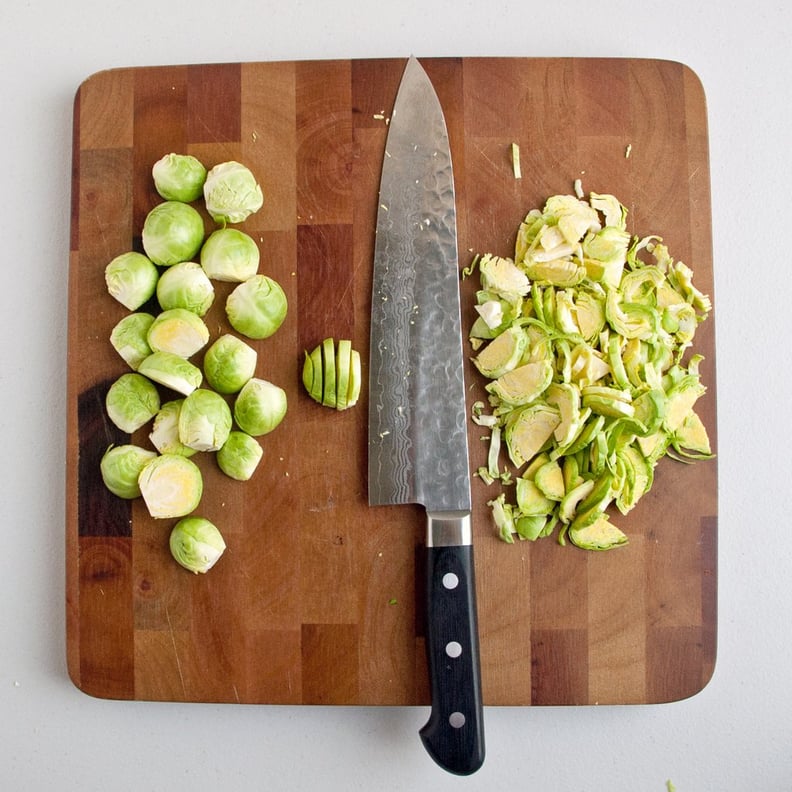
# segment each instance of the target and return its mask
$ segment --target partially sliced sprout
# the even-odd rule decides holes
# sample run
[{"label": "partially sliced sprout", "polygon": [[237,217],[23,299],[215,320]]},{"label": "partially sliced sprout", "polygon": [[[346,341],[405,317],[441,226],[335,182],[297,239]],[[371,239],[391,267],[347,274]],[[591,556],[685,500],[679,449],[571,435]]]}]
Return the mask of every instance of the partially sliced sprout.
[{"label": "partially sliced sprout", "polygon": [[169,153],[156,162],[152,168],[152,175],[155,187],[160,196],[167,200],[173,200],[189,203],[201,197],[207,172],[203,164],[195,156],[173,153]]},{"label": "partially sliced sprout", "polygon": [[142,361],[138,369],[139,373],[144,375],[151,380],[186,396],[193,392],[201,384],[203,377],[201,370],[183,357],[170,352],[154,352]]},{"label": "partially sliced sprout", "polygon": [[179,439],[184,445],[197,451],[217,451],[224,445],[228,438],[232,425],[232,417],[230,407],[221,395],[211,390],[199,388],[186,397],[181,404],[178,427]]},{"label": "partially sliced sprout", "polygon": [[323,394],[322,403],[324,406],[334,408],[337,402],[336,383],[336,372],[335,345],[333,339],[329,338],[323,342],[322,349],[323,371]]},{"label": "partially sliced sprout", "polygon": [[225,443],[217,453],[216,459],[221,470],[228,476],[236,480],[243,481],[249,480],[254,473],[263,455],[263,450],[259,442],[245,432],[235,430],[230,433]]},{"label": "partially sliced sprout", "polygon": [[162,310],[177,309],[185,309],[203,317],[212,305],[215,295],[213,285],[203,268],[197,262],[181,262],[170,267],[164,271],[158,282],[156,292],[158,301]]},{"label": "partially sliced sprout", "polygon": [[263,339],[272,335],[282,325],[287,313],[287,299],[283,290],[277,282],[267,276],[259,274],[254,276],[237,286],[228,297],[226,303],[226,313],[231,326],[238,332],[251,339]]},{"label": "partially sliced sprout", "polygon": [[203,219],[197,210],[188,204],[176,201],[166,201],[155,206],[146,217],[142,231],[142,240],[144,251],[154,264],[168,267],[181,262],[193,260],[202,245],[204,237],[204,226]]},{"label": "partially sliced sprout", "polygon": [[239,428],[251,436],[260,436],[271,432],[281,423],[287,412],[287,399],[285,391],[277,385],[259,378],[253,378],[246,383],[237,396],[234,403],[233,415]]},{"label": "partially sliced sprout", "polygon": [[149,345],[154,352],[165,352],[175,354],[183,358],[189,358],[205,346],[209,339],[209,330],[201,317],[191,311],[179,307],[164,311],[157,316],[149,329],[147,339]]},{"label": "partially sliced sprout", "polygon": [[169,545],[172,556],[182,567],[196,574],[204,574],[215,565],[226,549],[225,541],[216,526],[207,519],[199,517],[188,517],[179,521],[170,532]]},{"label": "partially sliced sprout", "polygon": [[159,394],[154,384],[144,376],[139,373],[127,373],[119,377],[110,387],[106,396],[106,407],[107,413],[113,423],[122,431],[130,434],[137,430],[154,417],[160,408],[160,401]]},{"label": "partially sliced sprout", "polygon": [[357,404],[361,387],[361,362],[359,352],[353,349],[350,340],[344,338],[336,343],[332,338],[327,338],[310,353],[306,351],[302,374],[302,381],[305,389],[312,399],[321,405],[342,411]]},{"label": "partially sliced sprout", "polygon": [[230,282],[245,282],[257,274],[260,261],[260,252],[255,240],[243,231],[235,228],[222,228],[212,233],[205,241],[200,254],[200,264],[208,277],[214,280]]},{"label": "partially sliced sprout", "polygon": [[182,517],[194,511],[199,505],[203,490],[203,481],[201,471],[192,460],[178,454],[162,454],[145,466],[139,477],[139,484],[141,493],[150,515],[159,519]]},{"label": "partially sliced sprout", "polygon": [[148,437],[156,449],[161,453],[171,453],[189,457],[197,453],[195,449],[189,447],[181,442],[179,434],[179,417],[184,399],[176,399],[163,404],[154,419],[152,431]]},{"label": "partially sliced sprout", "polygon": [[153,262],[146,256],[137,252],[126,252],[112,259],[105,268],[105,278],[107,289],[111,296],[131,311],[137,310],[154,295],[159,277],[159,272]]},{"label": "partially sliced sprout", "polygon": [[110,339],[112,346],[133,370],[137,370],[144,359],[150,355],[152,351],[147,340],[148,332],[154,320],[154,316],[144,312],[136,312],[126,316],[117,323],[111,332]]},{"label": "partially sliced sprout", "polygon": [[240,339],[230,334],[224,334],[215,341],[206,351],[203,362],[204,374],[209,385],[219,393],[228,394],[237,393],[254,375],[258,356],[256,350]]},{"label": "partially sliced sprout", "polygon": [[158,455],[154,452],[131,443],[118,446],[111,446],[103,455],[100,465],[100,470],[104,484],[114,495],[126,499],[133,499],[139,497],[141,493],[138,481],[142,469]]}]

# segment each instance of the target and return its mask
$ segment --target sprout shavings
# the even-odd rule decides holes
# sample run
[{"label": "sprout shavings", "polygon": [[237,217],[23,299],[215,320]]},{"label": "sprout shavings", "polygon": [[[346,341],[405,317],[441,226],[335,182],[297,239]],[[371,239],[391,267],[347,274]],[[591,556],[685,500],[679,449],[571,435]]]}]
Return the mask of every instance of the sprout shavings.
[{"label": "sprout shavings", "polygon": [[[673,260],[659,237],[632,238],[626,228],[627,209],[613,196],[591,193],[587,202],[579,189],[576,195],[555,195],[541,209],[530,210],[519,227],[513,260],[489,254],[477,259],[482,289],[476,294],[478,318],[470,330],[475,366],[486,379],[490,414],[484,402],[474,404],[472,421],[491,429],[489,463],[477,472],[484,483],[516,484],[513,501],[503,492],[488,501],[500,536],[506,542],[550,536],[558,526],[558,541],[591,550],[605,550],[625,544],[628,537],[610,521],[610,506],[625,516],[651,487],[655,465],[665,454],[682,459],[709,458],[712,452],[705,428],[693,406],[706,390],[699,377],[700,354],[685,358],[698,325],[711,311],[710,299],[693,286],[691,269]],[[502,442],[512,468],[498,468]]]}]

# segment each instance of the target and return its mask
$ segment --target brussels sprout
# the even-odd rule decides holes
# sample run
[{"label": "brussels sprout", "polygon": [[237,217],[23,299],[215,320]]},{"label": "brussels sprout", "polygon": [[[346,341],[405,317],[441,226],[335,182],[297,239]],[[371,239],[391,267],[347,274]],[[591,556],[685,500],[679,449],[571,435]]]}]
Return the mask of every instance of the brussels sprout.
[{"label": "brussels sprout", "polygon": [[351,347],[351,341],[345,339],[339,340],[336,344],[332,338],[327,338],[310,353],[306,351],[302,374],[302,382],[307,392],[317,403],[340,410],[344,410],[355,405],[359,397],[361,382],[360,354]]},{"label": "brussels sprout", "polygon": [[131,311],[135,311],[151,298],[155,291],[160,273],[151,259],[141,253],[133,252],[126,252],[112,259],[105,269],[105,280],[108,291],[115,299]]},{"label": "brussels sprout", "polygon": [[269,277],[259,274],[238,285],[226,299],[226,312],[231,326],[238,332],[252,339],[262,339],[271,336],[281,325],[287,313],[287,299],[280,285]]},{"label": "brussels sprout", "polygon": [[191,460],[179,454],[162,454],[147,464],[140,473],[139,482],[141,493],[150,515],[155,518],[171,518],[184,516],[196,509],[201,499],[203,488],[203,480],[199,467]]},{"label": "brussels sprout", "polygon": [[207,173],[206,169],[200,161],[190,155],[171,153],[164,156],[153,165],[152,172],[155,188],[161,197],[167,200],[181,201],[187,203],[194,201],[201,197]]},{"label": "brussels sprout", "polygon": [[240,481],[245,481],[251,478],[263,455],[263,451],[258,441],[246,433],[234,430],[230,433],[227,440],[217,453],[216,459],[220,468],[227,476]]},{"label": "brussels sprout", "polygon": [[140,364],[152,352],[147,340],[148,331],[154,321],[154,316],[141,312],[127,315],[118,322],[111,332],[110,339],[112,346],[133,370],[137,370]]},{"label": "brussels sprout", "polygon": [[230,394],[238,392],[254,375],[257,362],[257,352],[242,340],[230,334],[225,334],[217,339],[205,352],[203,365],[204,369],[204,374],[209,385],[219,393]]},{"label": "brussels sprout", "polygon": [[205,573],[215,564],[226,549],[226,545],[219,531],[214,524],[205,518],[197,517],[188,517],[181,520],[175,525],[170,534],[169,545],[172,556],[181,566],[193,573]]},{"label": "brussels sprout", "polygon": [[179,437],[179,417],[184,399],[176,399],[162,405],[154,419],[153,428],[148,438],[160,453],[171,453],[189,457],[197,453],[196,449],[191,448],[183,444]]},{"label": "brussels sprout", "polygon": [[202,374],[200,369],[181,356],[168,352],[154,352],[142,361],[138,369],[139,373],[144,375],[149,379],[187,396],[200,386],[202,379]]},{"label": "brussels sprout", "polygon": [[110,387],[106,396],[106,410],[112,422],[122,431],[131,434],[155,416],[160,407],[160,400],[158,392],[153,383],[139,373],[127,373],[118,378]]},{"label": "brussels sprout", "polygon": [[249,435],[258,436],[269,433],[281,423],[287,411],[287,399],[285,391],[279,387],[265,380],[254,378],[246,383],[237,396],[234,405],[234,418],[239,427]]},{"label": "brussels sprout", "polygon": [[166,310],[179,308],[188,310],[202,317],[207,313],[214,299],[214,288],[209,278],[200,265],[194,262],[182,262],[167,268],[159,279],[156,290],[157,299],[162,309]]},{"label": "brussels sprout", "polygon": [[163,312],[156,317],[149,330],[147,338],[149,345],[154,352],[168,352],[187,359],[205,346],[209,339],[209,331],[206,325],[200,317],[191,311],[180,308],[174,308]]},{"label": "brussels sprout", "polygon": [[203,190],[207,211],[217,223],[241,223],[251,214],[259,210],[263,204],[263,196],[262,191],[251,171],[246,166],[234,161],[217,164],[208,172]]},{"label": "brussels sprout", "polygon": [[178,427],[180,441],[185,445],[198,451],[216,451],[224,445],[231,430],[232,418],[230,407],[222,396],[210,390],[199,388],[186,397],[181,406]]},{"label": "brussels sprout", "polygon": [[252,237],[237,228],[224,228],[214,231],[206,240],[200,252],[200,263],[206,274],[214,280],[230,282],[244,282],[257,274],[260,261],[260,254],[258,246]]},{"label": "brussels sprout", "polygon": [[142,243],[147,256],[156,264],[163,266],[171,266],[178,263],[192,260],[199,251],[204,239],[204,224],[201,216],[196,209],[188,204],[176,201],[166,201],[155,206],[146,217],[142,231]]},{"label": "brussels sprout", "polygon": [[110,447],[104,454],[100,463],[100,469],[104,485],[116,496],[126,499],[134,499],[141,495],[138,480],[143,468],[157,456],[156,452],[130,444]]}]

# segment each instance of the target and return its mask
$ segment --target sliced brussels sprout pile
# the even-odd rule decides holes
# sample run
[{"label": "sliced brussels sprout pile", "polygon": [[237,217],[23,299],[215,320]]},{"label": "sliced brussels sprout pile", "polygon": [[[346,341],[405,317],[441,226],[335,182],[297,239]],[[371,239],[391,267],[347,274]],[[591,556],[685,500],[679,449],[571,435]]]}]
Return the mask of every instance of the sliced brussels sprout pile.
[{"label": "sliced brussels sprout pile", "polygon": [[[476,258],[467,275],[478,265],[481,287],[476,296],[477,317],[470,331],[474,365],[485,378],[488,401],[474,404],[472,421],[491,430],[487,465],[477,471],[484,483],[515,484],[512,500],[503,491],[489,501],[500,537],[506,542],[550,536],[558,526],[558,541],[593,550],[607,550],[627,543],[627,535],[610,521],[611,506],[625,516],[652,486],[655,465],[665,455],[684,460],[708,458],[712,455],[706,429],[693,407],[706,390],[700,379],[701,355],[686,356],[698,326],[711,312],[711,301],[693,285],[691,269],[671,257],[660,236],[632,237],[626,227],[627,210],[614,196],[591,193],[588,200],[564,194],[550,197],[542,210],[532,209],[519,227],[513,259],[489,254]],[[499,462],[503,445],[511,465],[502,470]]]},{"label": "sliced brussels sprout pile", "polygon": [[[240,223],[263,205],[262,191],[249,169],[237,162],[220,163],[208,171],[194,156],[170,153],[153,164],[152,176],[157,193],[164,199],[147,214],[142,230],[143,253],[130,251],[117,256],[104,268],[108,293],[131,312],[118,320],[110,335],[111,345],[131,370],[119,376],[107,390],[106,405],[107,416],[123,433],[133,434],[151,423],[147,436],[151,449],[132,441],[107,449],[100,462],[101,477],[108,490],[122,499],[142,498],[151,517],[161,519],[181,518],[170,534],[170,550],[177,563],[195,573],[209,571],[226,547],[218,528],[206,518],[193,515],[201,501],[205,483],[198,455],[214,454],[218,468],[231,479],[245,482],[252,477],[265,452],[256,438],[274,430],[286,416],[286,393],[275,384],[256,377],[258,350],[223,328],[214,340],[204,319],[215,298],[214,280],[237,283],[226,304],[230,328],[253,339],[263,339],[275,333],[286,316],[287,300],[282,288],[273,279],[258,273],[260,254],[255,240],[239,229],[226,228],[225,223]],[[203,216],[192,204],[203,197],[206,211],[220,227],[206,235]],[[193,360],[204,349],[202,361]]]},{"label": "sliced brussels sprout pile", "polygon": [[302,375],[302,382],[307,392],[313,400],[322,405],[341,411],[353,406],[358,402],[361,385],[361,362],[359,352],[353,349],[350,340],[343,339],[336,342],[331,338],[327,338],[310,353],[306,352]]}]

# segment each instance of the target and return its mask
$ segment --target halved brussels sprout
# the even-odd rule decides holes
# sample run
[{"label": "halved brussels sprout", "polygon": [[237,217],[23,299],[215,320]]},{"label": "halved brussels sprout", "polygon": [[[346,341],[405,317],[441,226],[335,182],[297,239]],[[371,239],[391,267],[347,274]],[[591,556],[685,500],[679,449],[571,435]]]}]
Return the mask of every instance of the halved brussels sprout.
[{"label": "halved brussels sprout", "polygon": [[142,469],[158,455],[154,451],[131,444],[112,446],[105,452],[100,463],[100,469],[104,485],[116,496],[126,499],[133,499],[139,497],[141,493],[138,481]]},{"label": "halved brussels sprout", "polygon": [[200,386],[203,378],[201,370],[183,357],[174,353],[161,351],[153,353],[143,360],[138,369],[139,373],[144,375],[149,379],[187,396]]},{"label": "halved brussels sprout", "polygon": [[155,206],[146,217],[142,231],[142,242],[145,253],[155,265],[168,266],[193,259],[199,251],[204,239],[204,222],[198,211],[189,204],[176,201],[166,201]]},{"label": "halved brussels sprout", "polygon": [[220,558],[226,548],[225,541],[216,526],[207,519],[200,517],[186,517],[178,522],[171,531],[169,539],[169,545],[172,556],[182,567],[196,574],[208,572]]},{"label": "halved brussels sprout", "polygon": [[214,288],[207,274],[198,263],[186,261],[173,265],[164,271],[158,282],[156,292],[158,301],[162,310],[177,309],[185,309],[201,317],[205,316],[212,304],[215,296]]},{"label": "halved brussels sprout", "polygon": [[146,256],[137,252],[126,252],[114,258],[105,268],[105,279],[108,292],[119,302],[131,311],[135,311],[154,295],[160,273],[153,262]]},{"label": "halved brussels sprout", "polygon": [[262,191],[253,174],[247,167],[234,160],[217,164],[208,172],[204,185],[204,196],[207,210],[215,221],[222,224],[243,222],[249,215],[259,210],[263,204],[263,196]]},{"label": "halved brussels sprout", "polygon": [[195,510],[199,504],[203,490],[203,479],[200,469],[192,460],[178,454],[163,454],[150,461],[142,470],[139,477],[139,486],[150,515],[154,518],[171,518],[184,516]]},{"label": "halved brussels sprout", "polygon": [[117,323],[111,332],[110,339],[112,346],[133,370],[137,370],[142,361],[152,352],[147,340],[148,332],[155,317],[145,312],[136,312],[126,316]]},{"label": "halved brussels sprout", "polygon": [[127,433],[132,433],[141,427],[156,415],[160,407],[160,400],[158,391],[152,382],[140,373],[127,373],[119,377],[110,387],[106,396],[106,411],[111,420],[118,428]]},{"label": "halved brussels sprout", "polygon": [[245,432],[234,430],[229,435],[225,443],[217,453],[216,459],[221,470],[231,478],[241,481],[249,480],[255,471],[263,455],[263,449],[257,440]]},{"label": "halved brussels sprout", "polygon": [[263,339],[272,335],[282,325],[287,313],[287,299],[283,290],[277,282],[265,275],[256,275],[237,286],[228,297],[226,303],[226,313],[231,326],[238,332],[251,339]]},{"label": "halved brussels sprout", "polygon": [[256,378],[251,378],[243,387],[235,399],[233,414],[237,424],[243,431],[252,436],[260,436],[268,433],[275,429],[282,421],[287,411],[287,398],[284,390],[270,382]]},{"label": "halved brussels sprout", "polygon": [[228,438],[232,425],[232,417],[230,407],[221,395],[211,390],[199,388],[184,399],[180,407],[178,428],[180,441],[188,447],[200,451],[216,451],[222,447]]},{"label": "halved brussels sprout", "polygon": [[205,352],[203,364],[204,374],[209,385],[219,393],[228,394],[237,393],[254,375],[258,357],[256,350],[237,337],[230,334],[224,334],[215,341]]},{"label": "halved brussels sprout", "polygon": [[176,399],[163,404],[154,419],[152,431],[148,437],[156,449],[161,453],[169,453],[178,454],[189,457],[197,453],[196,449],[190,448],[181,442],[179,434],[179,417],[184,399]]},{"label": "halved brussels sprout", "polygon": [[208,277],[214,280],[230,282],[244,282],[257,274],[260,261],[260,252],[255,240],[243,231],[235,228],[224,228],[216,230],[207,238],[201,250],[200,263]]},{"label": "halved brussels sprout", "polygon": [[195,156],[173,153],[169,153],[156,162],[152,168],[152,175],[155,187],[160,196],[167,200],[174,200],[189,203],[201,197],[207,172],[203,164]]},{"label": "halved brussels sprout", "polygon": [[209,339],[209,330],[201,317],[191,311],[179,307],[164,311],[157,316],[149,329],[147,338],[149,345],[154,352],[166,352],[178,355],[186,359],[193,355],[205,346]]}]

